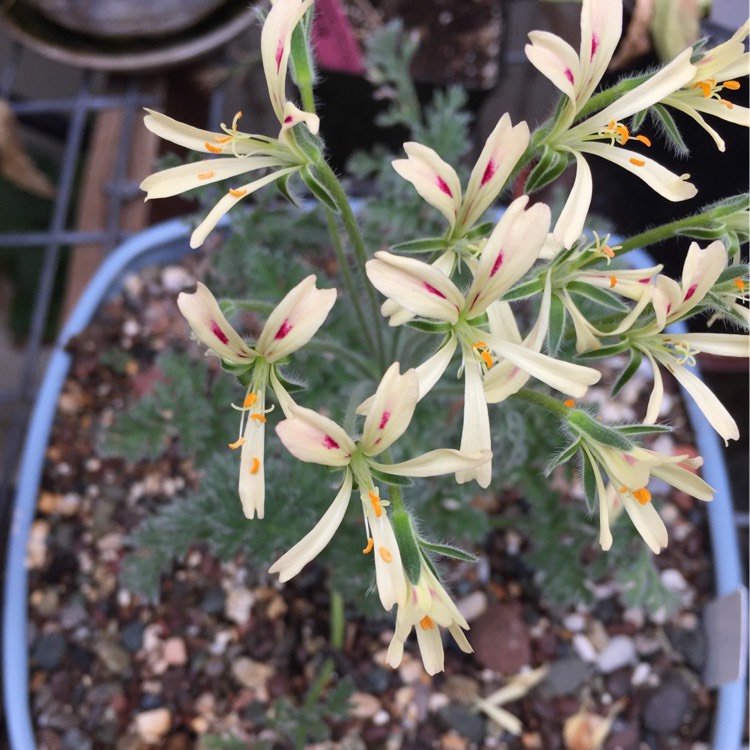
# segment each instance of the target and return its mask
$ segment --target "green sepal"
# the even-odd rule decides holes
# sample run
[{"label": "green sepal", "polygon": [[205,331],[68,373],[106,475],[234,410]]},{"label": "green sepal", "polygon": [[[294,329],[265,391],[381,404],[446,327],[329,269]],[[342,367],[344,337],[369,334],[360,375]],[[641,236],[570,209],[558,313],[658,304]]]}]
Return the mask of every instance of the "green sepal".
[{"label": "green sepal", "polygon": [[565,286],[568,291],[589,299],[605,307],[619,311],[626,311],[629,309],[616,294],[610,291],[596,287],[580,281],[571,281]]},{"label": "green sepal", "polygon": [[408,477],[397,475],[389,474],[383,471],[375,469],[370,466],[370,472],[378,481],[391,486],[399,486],[408,487],[413,485],[413,481]]},{"label": "green sepal", "polygon": [[547,338],[549,355],[555,357],[560,348],[565,331],[566,313],[564,305],[560,297],[556,294],[553,294],[551,300],[548,331]]},{"label": "green sepal", "polygon": [[576,355],[576,359],[600,359],[618,355],[629,348],[629,343],[625,340],[618,343],[583,352]]},{"label": "green sepal", "polygon": [[444,238],[427,238],[399,243],[393,246],[391,250],[407,253],[434,252],[444,249],[449,246],[449,241]]},{"label": "green sepal", "polygon": [[544,280],[540,277],[524,282],[512,288],[503,295],[501,299],[504,301],[514,301],[530,297],[541,293],[544,287]]},{"label": "green sepal", "polygon": [[309,41],[311,26],[312,10],[308,10],[302,22],[295,27],[292,34],[290,49],[291,74],[294,82],[300,91],[303,103],[314,99],[313,88],[317,78],[315,68],[314,59],[311,53],[311,48]]},{"label": "green sepal", "polygon": [[323,186],[316,178],[310,165],[304,165],[299,170],[300,176],[304,183],[316,198],[335,213],[339,214],[339,210],[333,198]]},{"label": "green sepal", "polygon": [[649,111],[654,122],[678,155],[686,157],[689,153],[689,149],[682,136],[670,112],[662,105],[657,103],[652,106]]},{"label": "green sepal", "polygon": [[251,384],[256,361],[254,361],[250,364],[237,364],[228,362],[221,360],[222,369],[236,377],[239,383],[246,388]]},{"label": "green sepal", "polygon": [[581,454],[582,458],[582,482],[586,504],[589,512],[592,513],[596,507],[597,495],[597,489],[595,471],[590,459],[586,452],[582,450]]},{"label": "green sepal", "polygon": [[473,327],[480,327],[488,324],[489,318],[486,311],[475,317],[468,320],[467,324]]},{"label": "green sepal", "polygon": [[648,434],[660,434],[669,433],[673,431],[672,427],[668,425],[657,425],[635,424],[633,425],[624,425],[616,427],[617,431],[626,436],[636,436]]},{"label": "green sepal", "polygon": [[436,554],[472,563],[476,563],[479,559],[475,555],[455,546],[451,545],[428,542],[420,538],[419,543],[423,549]]},{"label": "green sepal", "polygon": [[414,319],[405,323],[410,327],[428,333],[447,333],[451,327],[450,323],[439,321],[430,321]]},{"label": "green sepal", "polygon": [[484,238],[490,234],[495,227],[495,223],[491,222],[485,222],[476,226],[464,235],[465,240],[471,241]]},{"label": "green sepal", "polygon": [[648,109],[644,109],[634,114],[631,120],[630,126],[630,130],[635,133],[639,132],[646,117],[648,113]]},{"label": "green sepal", "polygon": [[749,271],[748,264],[742,263],[744,264],[738,264],[726,267],[719,276],[714,286],[714,289],[723,283],[733,281],[737,278],[743,278],[747,276]]},{"label": "green sepal", "polygon": [[302,382],[293,380],[287,375],[282,375],[281,371],[276,367],[275,372],[280,384],[284,387],[287,392],[292,393],[300,392],[306,388],[306,385]]},{"label": "green sepal", "polygon": [[727,304],[719,296],[710,291],[703,300],[709,304],[707,306],[724,318],[731,321],[743,329],[747,331],[748,323],[747,318],[740,313],[733,307]]},{"label": "green sepal", "polygon": [[713,218],[723,218],[739,212],[746,212],[750,207],[750,194],[743,193],[738,195],[729,197],[709,205],[703,209],[703,213],[710,213]]},{"label": "green sepal", "polygon": [[699,226],[692,226],[675,229],[675,234],[688,237],[694,239],[704,241],[712,241],[723,238],[727,232],[726,226],[721,222],[712,222]]},{"label": "green sepal", "polygon": [[567,153],[558,151],[548,145],[544,145],[542,149],[542,154],[539,160],[530,173],[526,181],[524,189],[525,193],[529,194],[537,191],[551,183],[555,180],[567,169],[569,162],[569,157]]},{"label": "green sepal", "polygon": [[288,185],[292,174],[287,174],[278,178],[274,183],[277,189],[284,198],[293,205],[298,208],[301,208],[300,204],[290,191]]},{"label": "green sepal", "polygon": [[568,417],[568,423],[576,429],[582,436],[590,438],[599,443],[613,447],[623,451],[628,451],[633,447],[633,443],[625,437],[621,435],[614,429],[605,425],[591,417],[589,414],[580,410],[572,410]]},{"label": "green sepal", "polygon": [[575,456],[580,448],[580,440],[576,440],[570,445],[552,457],[545,468],[544,475],[548,477],[555,468],[565,463]]},{"label": "green sepal", "polygon": [[641,351],[638,349],[631,349],[630,360],[628,364],[620,374],[614,384],[613,384],[611,392],[614,398],[624,386],[635,374],[641,365],[643,356]]},{"label": "green sepal", "polygon": [[417,585],[420,577],[423,557],[420,552],[419,545],[409,514],[403,510],[395,510],[391,516],[391,520],[403,567],[408,579],[413,585]]}]

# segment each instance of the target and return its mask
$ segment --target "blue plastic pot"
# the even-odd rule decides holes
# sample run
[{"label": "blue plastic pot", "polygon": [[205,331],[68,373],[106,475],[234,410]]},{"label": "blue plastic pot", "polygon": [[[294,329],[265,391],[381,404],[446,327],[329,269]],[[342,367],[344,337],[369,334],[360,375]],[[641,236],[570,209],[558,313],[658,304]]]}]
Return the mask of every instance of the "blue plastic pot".
[{"label": "blue plastic pot", "polygon": [[[184,222],[175,220],[151,228],[124,243],[108,257],[88,286],[60,335],[38,395],[25,442],[9,532],[4,591],[3,627],[3,665],[4,705],[11,750],[32,750],[36,748],[28,702],[28,647],[27,630],[28,584],[25,560],[30,530],[35,514],[45,455],[59,397],[72,360],[64,350],[65,344],[87,326],[103,301],[116,291],[126,274],[146,265],[174,261],[187,253],[189,232]],[[731,493],[721,446],[718,438],[692,400],[685,400],[696,439],[698,451],[704,458],[703,477],[717,491],[714,501],[707,505],[716,574],[716,594],[722,596],[742,587],[740,560],[734,523]],[[712,742],[712,750],[739,750],[744,725],[746,688],[743,677],[720,688]],[[630,256],[634,265],[647,267],[653,264],[644,252],[632,252]]]}]

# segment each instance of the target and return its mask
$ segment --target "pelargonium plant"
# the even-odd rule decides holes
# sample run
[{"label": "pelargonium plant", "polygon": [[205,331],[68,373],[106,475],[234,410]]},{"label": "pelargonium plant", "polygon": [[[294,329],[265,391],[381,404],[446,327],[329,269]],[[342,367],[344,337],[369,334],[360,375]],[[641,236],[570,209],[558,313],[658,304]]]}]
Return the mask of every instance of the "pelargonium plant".
[{"label": "pelargonium plant", "polygon": [[[314,102],[315,61],[310,31],[314,0],[275,0],[264,21],[260,47],[270,102],[281,128],[276,138],[239,131],[240,115],[213,133],[150,111],[144,124],[158,136],[206,155],[204,159],[156,173],[142,183],[149,199],[168,196],[227,179],[229,188],[192,233],[191,246],[199,247],[224,214],[256,191],[274,185],[293,203],[298,178],[326,211],[332,228],[342,224],[350,246],[336,243],[341,289],[319,288],[313,275],[285,293],[254,343],[246,341],[227,320],[218,301],[204,284],[177,301],[195,336],[243,386],[239,435],[228,447],[239,450],[239,498],[248,524],[263,524],[266,497],[264,444],[269,421],[288,454],[285,460],[307,462],[338,473],[338,492],[316,525],[269,568],[284,582],[296,575],[332,541],[352,504],[361,512],[362,553],[371,556],[380,604],[395,615],[395,630],[386,661],[397,667],[413,628],[427,673],[436,674],[445,665],[440,628],[447,628],[463,652],[469,652],[468,625],[441,582],[435,556],[468,557],[458,548],[430,541],[429,518],[416,519],[409,505],[410,479],[454,473],[456,482],[492,487],[503,471],[503,455],[492,455],[493,418],[511,398],[544,410],[567,438],[565,447],[548,460],[548,474],[569,461],[577,468],[590,511],[598,507],[600,547],[610,549],[614,519],[623,509],[650,549],[657,554],[668,544],[667,530],[653,502],[648,483],[655,477],[705,502],[715,491],[696,474],[702,459],[685,455],[665,455],[645,446],[652,435],[670,429],[662,422],[663,370],[670,371],[725,441],[738,439],[738,427],[718,397],[691,370],[700,351],[742,358],[749,353],[745,333],[669,333],[669,325],[707,312],[747,331],[747,270],[739,250],[748,237],[748,196],[732,196],[690,217],[612,245],[586,229],[594,182],[588,159],[607,159],[644,181],[659,198],[682,202],[699,192],[688,174],[674,174],[648,153],[653,143],[644,126],[653,121],[669,143],[679,137],[670,110],[678,110],[696,121],[721,151],[726,146],[714,127],[717,120],[748,126],[750,111],[732,98],[749,66],[744,46],[750,22],[719,47],[695,45],[661,68],[598,91],[622,32],[622,0],[582,0],[580,51],[550,32],[532,32],[525,51],[531,64],[561,91],[552,115],[534,131],[504,114],[488,138],[464,186],[457,170],[429,146],[411,140],[391,166],[443,220],[444,232],[388,247],[367,247],[345,188],[327,162]],[[328,415],[339,394],[331,392],[329,404],[308,404],[289,367],[295,353],[324,331],[333,304],[349,306],[360,325],[360,352],[341,346],[338,357],[359,357],[379,385],[352,407],[365,421],[342,427]],[[602,377],[595,364],[611,356],[630,357],[613,387],[614,397],[645,361],[653,372],[653,389],[640,424],[606,424],[585,401],[587,390]],[[445,397],[439,393],[456,369],[463,395],[463,424],[459,446],[427,445],[427,452],[394,462],[391,446],[408,431],[416,410],[445,409]],[[662,274],[662,266],[627,268],[612,261],[634,247],[676,236],[689,240],[680,281]],[[533,194],[559,179],[569,165],[575,168],[574,184],[557,219]],[[432,343],[423,362],[395,362],[395,332],[405,327]],[[515,197],[500,215],[493,205],[512,188]],[[284,502],[277,487],[272,502]]]}]

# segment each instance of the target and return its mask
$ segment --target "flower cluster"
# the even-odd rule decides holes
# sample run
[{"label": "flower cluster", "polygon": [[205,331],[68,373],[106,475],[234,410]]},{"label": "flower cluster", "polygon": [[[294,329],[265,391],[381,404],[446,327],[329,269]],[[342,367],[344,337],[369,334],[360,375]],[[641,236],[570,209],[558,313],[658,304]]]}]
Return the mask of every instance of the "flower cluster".
[{"label": "flower cluster", "polygon": [[[669,107],[696,119],[723,151],[724,142],[702,115],[748,126],[748,110],[723,95],[736,90],[749,65],[744,48],[750,22],[727,42],[709,51],[688,49],[660,70],[596,94],[622,32],[622,0],[582,0],[580,50],[548,32],[532,32],[526,51],[529,60],[565,97],[547,122],[535,132],[503,115],[483,146],[464,189],[456,169],[430,147],[410,140],[392,166],[447,223],[442,236],[367,253],[346,195],[330,170],[322,183],[314,177],[325,170],[310,82],[298,81],[304,109],[287,99],[287,71],[311,65],[309,42],[293,45],[293,34],[307,34],[314,0],[275,0],[262,29],[261,50],[271,106],[281,125],[276,138],[240,132],[238,116],[218,134],[202,130],[150,111],[145,125],[159,135],[192,150],[217,156],[151,175],[141,186],[152,199],[259,170],[271,170],[227,192],[194,231],[191,244],[198,247],[226,211],[258,188],[274,182],[287,197],[286,180],[297,173],[333,214],[338,211],[354,250],[353,260],[341,252],[342,279],[359,319],[379,322],[375,290],[384,297],[379,311],[392,329],[406,327],[436,339],[426,360],[402,370],[395,346],[378,348],[379,383],[357,409],[362,430],[295,402],[285,386],[282,368],[326,321],[337,297],[336,289],[318,289],[311,275],[291,289],[269,316],[257,341],[250,346],[230,325],[219,303],[204,285],[179,297],[178,305],[197,338],[245,388],[238,439],[228,447],[241,449],[239,493],[246,518],[265,517],[264,439],[270,396],[279,404],[284,418],[275,425],[279,440],[294,459],[340,472],[335,497],[313,528],[269,568],[284,582],[296,575],[332,541],[354,501],[381,604],[386,611],[398,608],[386,662],[397,667],[414,629],[427,673],[434,674],[445,667],[441,628],[446,628],[462,652],[472,652],[465,633],[469,626],[441,582],[433,558],[436,553],[466,559],[466,553],[433,542],[417,528],[402,492],[409,479],[454,474],[456,482],[490,487],[500,472],[493,466],[491,408],[514,396],[544,409],[570,443],[549,463],[549,471],[578,455],[588,505],[599,508],[599,543],[605,551],[613,545],[613,520],[623,509],[654,554],[667,546],[667,532],[647,485],[655,478],[706,502],[714,492],[695,472],[702,459],[662,455],[640,443],[659,431],[664,391],[661,368],[672,374],[698,404],[723,440],[738,439],[738,426],[718,399],[692,371],[698,352],[745,357],[749,340],[741,333],[672,333],[668,326],[704,311],[748,328],[746,268],[736,251],[749,234],[747,198],[734,198],[667,229],[709,244],[688,246],[680,282],[663,275],[661,265],[625,270],[614,261],[629,245],[609,246],[609,238],[590,240],[584,233],[594,184],[587,158],[605,158],[638,177],[669,201],[684,201],[698,193],[687,174],[675,175],[648,154],[652,138],[638,131],[647,113],[667,123]],[[389,449],[407,433],[416,410],[434,403],[434,390],[448,372],[463,380],[463,419],[460,446],[434,449],[395,463]],[[580,362],[614,355],[631,357],[612,388],[615,395],[647,359],[653,371],[653,388],[641,425],[606,425],[589,406],[576,404],[601,377],[600,370]],[[554,225],[550,208],[529,195],[558,177],[570,163],[575,166],[575,182]],[[526,175],[525,190],[488,224],[480,221],[517,175]],[[369,291],[363,297],[347,266],[351,261]],[[651,232],[648,242],[664,238]]]}]

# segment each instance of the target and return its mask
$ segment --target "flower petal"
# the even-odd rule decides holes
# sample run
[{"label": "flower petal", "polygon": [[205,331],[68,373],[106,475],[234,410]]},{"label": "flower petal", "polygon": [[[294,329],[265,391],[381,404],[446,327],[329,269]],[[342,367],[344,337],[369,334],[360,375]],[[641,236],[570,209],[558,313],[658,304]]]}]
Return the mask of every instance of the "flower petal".
[{"label": "flower petal", "polygon": [[593,193],[593,181],[591,171],[584,157],[578,151],[573,151],[576,161],[576,173],[573,186],[554,228],[553,237],[566,248],[570,248],[580,237],[583,232]]},{"label": "flower petal", "polygon": [[269,569],[269,573],[279,573],[279,581],[285,582],[297,574],[304,566],[318,555],[328,544],[340,525],[345,515],[351,495],[353,482],[351,472],[346,471],[340,490],[330,506],[313,529],[291,549],[279,558]]},{"label": "flower petal", "polygon": [[712,288],[720,275],[727,266],[728,256],[725,248],[722,242],[717,240],[713,242],[705,248],[701,248],[695,241],[691,243],[684,263],[681,283],[682,300],[678,312],[680,317],[699,303]]},{"label": "flower petal", "polygon": [[269,316],[256,345],[256,350],[264,356],[270,363],[285,357],[305,345],[314,335],[326,319],[336,299],[337,293],[335,289],[316,289],[316,276],[310,275],[290,290]]},{"label": "flower petal", "polygon": [[284,105],[281,133],[295,126],[300,123],[304,122],[310,132],[314,135],[319,132],[320,118],[315,114],[300,109],[291,102],[287,101]]},{"label": "flower petal", "polygon": [[293,410],[294,417],[280,422],[276,427],[276,431],[282,443],[299,460],[328,466],[341,467],[348,465],[356,447],[354,443],[342,428],[330,419],[310,409],[296,406]]},{"label": "flower petal", "polygon": [[679,341],[688,343],[690,347],[706,353],[722,356],[733,357],[750,357],[750,337],[744,334],[687,333],[679,335]]},{"label": "flower petal", "polygon": [[457,340],[452,334],[431,357],[415,369],[419,379],[419,401],[423,398],[434,386],[442,376],[450,362],[457,346]]},{"label": "flower petal", "polygon": [[409,460],[392,464],[386,464],[370,461],[369,465],[381,472],[398,476],[419,477],[437,476],[474,468],[490,461],[492,456],[491,451],[469,454],[452,449],[436,449]]},{"label": "flower petal", "polygon": [[250,364],[257,356],[257,352],[247,346],[243,340],[225,318],[214,296],[204,284],[198,281],[196,291],[192,293],[182,292],[178,295],[177,302],[178,308],[189,324],[196,338],[219,356],[223,360],[237,364]]},{"label": "flower petal", "polygon": [[[481,367],[470,352],[464,352],[465,365],[464,372],[465,389],[464,402],[463,424],[460,448],[462,453],[474,453],[491,454],[491,440],[488,408],[483,388]],[[484,488],[489,486],[492,476],[492,466],[490,461],[483,464],[456,472],[456,482],[462,484],[475,479],[480,486]]]},{"label": "flower petal", "polygon": [[257,395],[257,399],[246,422],[244,433],[245,442],[242,446],[241,453],[239,483],[239,493],[244,514],[249,519],[254,519],[256,512],[259,519],[264,518],[265,480],[264,448],[265,442],[265,425],[263,420],[252,419],[252,413],[263,415],[265,411],[265,393],[262,389]]},{"label": "flower petal", "polygon": [[636,529],[654,554],[658,554],[668,545],[668,534],[665,524],[650,501],[643,505],[630,497],[628,493],[624,493],[621,497],[624,507]]},{"label": "flower petal", "polygon": [[574,49],[566,42],[556,35],[549,32],[539,31],[531,31],[528,36],[532,43],[525,46],[525,53],[530,62],[575,104],[576,98],[576,86],[580,80],[580,60]]}]

